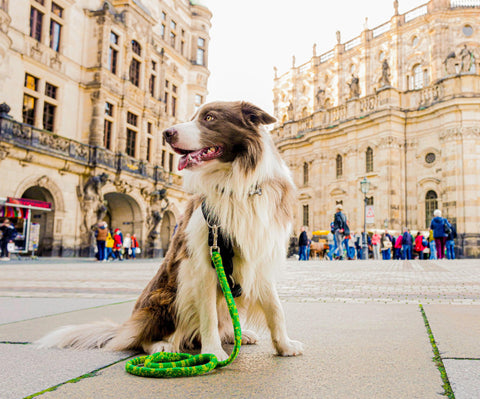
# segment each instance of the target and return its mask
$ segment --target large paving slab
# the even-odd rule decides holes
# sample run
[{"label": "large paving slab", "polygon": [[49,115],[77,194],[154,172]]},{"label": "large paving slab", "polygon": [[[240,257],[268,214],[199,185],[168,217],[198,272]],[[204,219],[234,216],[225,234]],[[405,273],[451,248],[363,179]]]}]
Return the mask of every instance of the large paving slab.
[{"label": "large paving slab", "polygon": [[50,315],[63,313],[98,306],[121,302],[117,299],[87,298],[79,298],[75,300],[65,300],[65,298],[29,298],[7,297],[0,297],[0,308],[2,311],[0,314],[0,325],[3,324],[35,318]]},{"label": "large paving slab", "polygon": [[480,306],[476,305],[425,305],[424,309],[442,358],[475,358],[480,359]]},{"label": "large paving slab", "polygon": [[[120,323],[128,319],[134,305],[134,301],[131,301],[123,303],[103,306],[54,315],[0,325],[0,341],[15,342],[33,342],[54,329],[65,325],[74,324],[79,324],[108,319]],[[71,302],[73,304],[77,303],[78,298],[71,299],[65,298],[63,300],[67,303]]]},{"label": "large paving slab", "polygon": [[127,357],[127,353],[120,353],[93,351],[42,350],[29,345],[0,344],[0,376],[0,398],[5,399],[18,399],[75,378],[111,364]]},{"label": "large paving slab", "polygon": [[453,391],[455,395],[455,399],[476,399],[480,398],[480,360],[465,360],[445,359],[443,362]]},{"label": "large paving slab", "polygon": [[288,358],[274,357],[271,343],[263,337],[258,345],[242,347],[239,357],[230,366],[205,376],[166,380],[142,378],[127,374],[124,370],[124,361],[104,369],[91,378],[86,378],[73,384],[62,385],[57,390],[43,394],[44,398],[180,398],[327,398],[344,399],[399,398],[440,399],[443,391],[439,372],[432,361],[432,351],[418,305],[402,305],[315,303],[291,303],[284,303],[291,338],[303,341],[307,349],[302,357]]}]

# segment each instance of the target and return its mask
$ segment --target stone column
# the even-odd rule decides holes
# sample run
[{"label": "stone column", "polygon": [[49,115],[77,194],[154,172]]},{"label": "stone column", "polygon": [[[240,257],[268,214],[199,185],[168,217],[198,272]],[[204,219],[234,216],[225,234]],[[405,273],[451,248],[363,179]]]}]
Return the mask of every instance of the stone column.
[{"label": "stone column", "polygon": [[104,142],[103,137],[104,133],[103,131],[105,106],[105,102],[102,94],[99,90],[91,93],[90,96],[92,103],[92,117],[90,125],[89,144],[102,147]]}]

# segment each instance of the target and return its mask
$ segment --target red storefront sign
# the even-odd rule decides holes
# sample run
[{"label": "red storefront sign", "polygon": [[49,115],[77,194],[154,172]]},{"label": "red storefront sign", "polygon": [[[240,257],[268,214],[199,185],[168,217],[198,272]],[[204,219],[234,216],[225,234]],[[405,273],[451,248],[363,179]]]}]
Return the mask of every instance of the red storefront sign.
[{"label": "red storefront sign", "polygon": [[7,197],[7,200],[5,204],[7,206],[18,206],[27,207],[40,208],[48,210],[51,210],[52,206],[51,202],[46,202],[37,200],[21,198],[15,198]]}]

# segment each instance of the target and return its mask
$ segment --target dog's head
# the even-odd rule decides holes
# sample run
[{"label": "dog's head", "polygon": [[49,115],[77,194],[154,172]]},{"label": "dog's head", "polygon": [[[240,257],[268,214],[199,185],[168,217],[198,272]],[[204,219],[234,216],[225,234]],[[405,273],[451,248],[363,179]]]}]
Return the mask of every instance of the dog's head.
[{"label": "dog's head", "polygon": [[195,169],[212,162],[228,163],[239,162],[241,166],[247,170],[256,166],[261,156],[262,148],[262,140],[259,126],[272,123],[276,120],[264,111],[252,104],[238,101],[239,102],[214,102],[203,105],[197,112],[191,121],[170,127],[163,132],[165,138],[175,152],[181,155],[177,169]]}]

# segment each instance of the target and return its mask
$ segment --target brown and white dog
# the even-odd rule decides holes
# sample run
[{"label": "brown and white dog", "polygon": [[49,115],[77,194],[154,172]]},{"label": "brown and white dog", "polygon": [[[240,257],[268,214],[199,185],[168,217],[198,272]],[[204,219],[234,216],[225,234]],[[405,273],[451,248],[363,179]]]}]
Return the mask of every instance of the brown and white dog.
[{"label": "brown and white dog", "polygon": [[[43,347],[103,348],[107,350],[143,350],[148,353],[163,351],[178,352],[200,342],[202,353],[213,353],[222,361],[228,357],[221,344],[234,342],[234,334],[227,307],[218,284],[215,269],[211,266],[207,224],[201,208],[203,200],[210,212],[216,216],[222,229],[233,245],[233,279],[241,285],[243,292],[235,301],[243,324],[268,327],[275,349],[280,356],[293,356],[301,354],[303,349],[300,342],[289,339],[286,330],[284,313],[275,287],[274,272],[277,266],[285,261],[287,240],[290,235],[294,192],[294,187],[288,168],[280,157],[269,134],[262,125],[273,123],[275,119],[259,108],[247,102],[214,102],[201,107],[191,121],[174,126],[164,131],[164,136],[175,152],[181,155],[177,169],[185,169],[185,185],[194,195],[190,200],[161,267],[137,300],[131,317],[122,325],[105,322],[76,326],[67,326],[51,333],[37,342]],[[242,343],[254,343],[257,339],[255,333],[245,330],[242,335]]]}]

